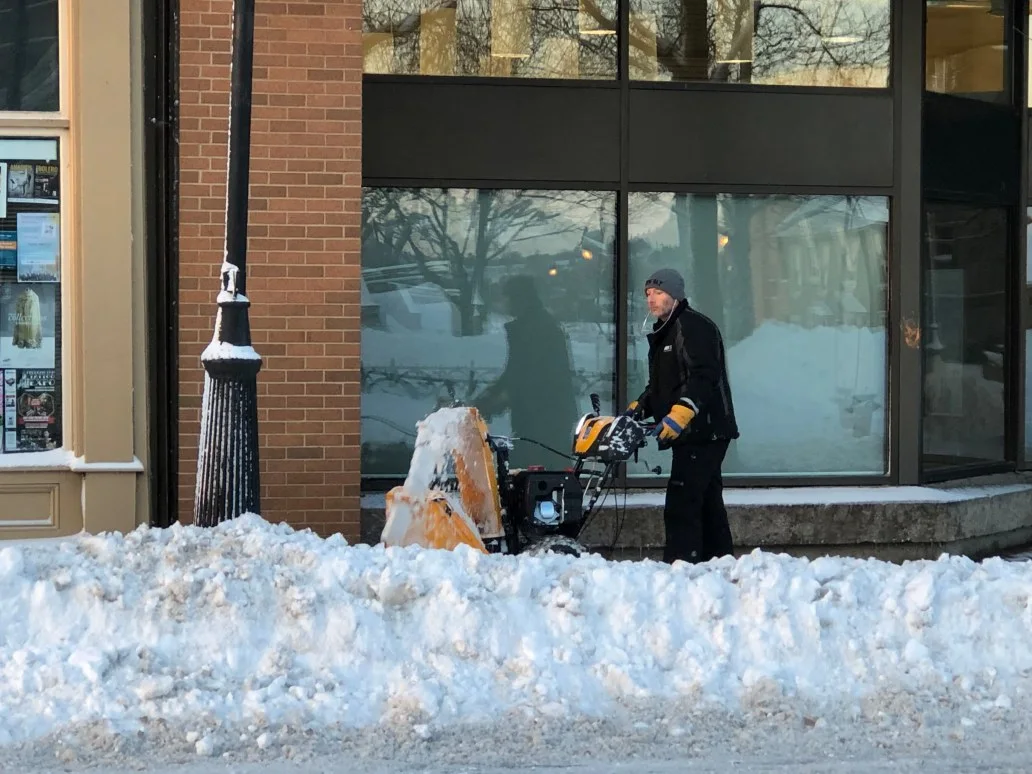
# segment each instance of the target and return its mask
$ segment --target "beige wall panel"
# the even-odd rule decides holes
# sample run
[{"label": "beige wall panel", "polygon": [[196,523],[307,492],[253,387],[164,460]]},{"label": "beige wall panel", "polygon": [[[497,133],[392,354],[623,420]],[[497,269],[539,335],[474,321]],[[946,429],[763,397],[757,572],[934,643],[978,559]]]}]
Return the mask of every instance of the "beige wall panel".
[{"label": "beige wall panel", "polygon": [[82,339],[81,362],[73,370],[81,375],[82,407],[81,425],[82,453],[88,462],[132,461],[133,455],[133,410],[132,159],[130,49],[130,4],[120,0],[90,0],[89,9],[77,8],[77,92],[73,134],[76,139],[79,218],[78,273]]},{"label": "beige wall panel", "polygon": [[72,473],[48,472],[35,473],[7,472],[0,478],[0,540],[56,537],[72,535],[82,531],[81,487],[82,477]]}]

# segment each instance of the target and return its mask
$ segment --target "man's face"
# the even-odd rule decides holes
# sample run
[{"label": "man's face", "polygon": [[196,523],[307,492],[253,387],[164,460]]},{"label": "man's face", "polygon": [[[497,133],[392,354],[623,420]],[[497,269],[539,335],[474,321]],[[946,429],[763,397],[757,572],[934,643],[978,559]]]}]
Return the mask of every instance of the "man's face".
[{"label": "man's face", "polygon": [[672,296],[657,288],[653,287],[649,287],[646,291],[646,298],[650,314],[660,319],[666,318],[673,310],[677,302]]}]

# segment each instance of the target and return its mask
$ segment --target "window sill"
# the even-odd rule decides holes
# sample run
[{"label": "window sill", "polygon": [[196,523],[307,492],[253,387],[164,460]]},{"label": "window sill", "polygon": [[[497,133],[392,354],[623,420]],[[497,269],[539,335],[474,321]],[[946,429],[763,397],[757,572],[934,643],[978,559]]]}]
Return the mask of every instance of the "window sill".
[{"label": "window sill", "polygon": [[4,472],[39,471],[68,471],[76,473],[144,473],[144,465],[136,456],[130,461],[113,461],[87,462],[84,458],[76,456],[69,450],[58,449],[44,452],[28,452],[4,454],[0,455],[0,475]]},{"label": "window sill", "polygon": [[14,112],[0,112],[0,130],[17,129],[67,129],[70,125],[69,119],[59,114],[52,113]]}]

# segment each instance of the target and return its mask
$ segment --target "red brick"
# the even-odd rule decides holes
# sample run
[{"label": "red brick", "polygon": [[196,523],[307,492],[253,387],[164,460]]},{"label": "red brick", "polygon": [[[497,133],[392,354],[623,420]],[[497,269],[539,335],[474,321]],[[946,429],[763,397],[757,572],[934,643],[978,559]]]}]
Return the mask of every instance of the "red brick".
[{"label": "red brick", "polygon": [[[248,283],[253,338],[264,364],[258,378],[263,516],[274,522],[282,521],[326,535],[341,531],[350,542],[358,539],[359,318],[353,306],[359,299],[361,162],[361,0],[257,0],[253,91]],[[191,521],[203,375],[198,356],[212,336],[223,246],[232,0],[181,0],[180,188],[179,521]]]}]

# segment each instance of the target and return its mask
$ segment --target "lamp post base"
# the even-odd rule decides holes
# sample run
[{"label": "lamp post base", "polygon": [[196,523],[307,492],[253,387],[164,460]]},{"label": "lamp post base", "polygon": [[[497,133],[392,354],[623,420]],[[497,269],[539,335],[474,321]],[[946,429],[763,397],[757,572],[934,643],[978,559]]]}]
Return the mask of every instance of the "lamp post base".
[{"label": "lamp post base", "polygon": [[245,297],[224,290],[220,295],[215,337],[201,356],[205,372],[194,508],[194,522],[197,526],[210,527],[245,513],[260,513],[260,489],[257,398],[257,376],[263,363],[249,342],[247,315],[249,303]]}]

